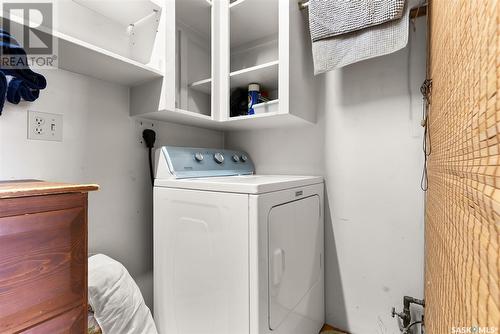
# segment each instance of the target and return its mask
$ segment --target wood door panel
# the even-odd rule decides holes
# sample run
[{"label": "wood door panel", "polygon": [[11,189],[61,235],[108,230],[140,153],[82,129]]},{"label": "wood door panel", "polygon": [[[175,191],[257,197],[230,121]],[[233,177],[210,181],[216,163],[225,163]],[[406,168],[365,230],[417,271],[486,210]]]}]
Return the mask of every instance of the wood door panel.
[{"label": "wood door panel", "polygon": [[45,320],[58,314],[65,310],[82,304],[86,297],[86,206],[71,209],[0,218],[0,333],[9,332],[29,326]]},{"label": "wood door panel", "polygon": [[499,333],[500,327],[500,101],[500,1],[433,0],[429,2],[430,35],[429,64],[429,76],[432,80],[432,86],[429,125],[431,152],[428,165],[429,185],[426,202],[425,250],[426,254],[425,277],[425,296],[426,300],[425,317],[426,332],[432,334],[452,333],[454,327],[464,327],[469,331],[478,326],[475,332]]},{"label": "wood door panel", "polygon": [[24,334],[79,334],[86,333],[86,331],[81,329],[87,328],[86,327],[85,311],[84,308],[80,306],[54,318],[48,320],[27,330],[20,332]]}]

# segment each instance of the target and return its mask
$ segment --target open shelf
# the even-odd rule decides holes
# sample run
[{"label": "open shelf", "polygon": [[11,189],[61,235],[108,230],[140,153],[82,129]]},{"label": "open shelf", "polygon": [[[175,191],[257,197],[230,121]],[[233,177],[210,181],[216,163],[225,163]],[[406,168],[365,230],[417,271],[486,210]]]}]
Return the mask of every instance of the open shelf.
[{"label": "open shelf", "polygon": [[312,124],[300,118],[288,113],[272,112],[258,114],[235,117],[230,118],[223,122],[223,129],[230,130],[260,129],[270,128],[303,126],[306,124]]},{"label": "open shelf", "polygon": [[278,88],[278,79],[279,61],[273,61],[267,63],[236,71],[230,73],[230,85],[231,89],[239,87],[245,87],[252,83],[258,83],[267,90],[274,90]]},{"label": "open shelf", "polygon": [[89,76],[106,81],[117,83],[128,86],[133,86],[163,76],[160,70],[151,68],[143,64],[93,45],[58,32],[52,33],[57,40],[59,50],[58,59],[58,64],[59,68],[73,72]]},{"label": "open shelf", "polygon": [[211,92],[211,87],[212,79],[210,78],[202,80],[193,83],[188,86],[188,87],[192,89],[203,93],[210,94]]},{"label": "open shelf", "polygon": [[239,0],[230,4],[230,44],[232,48],[247,44],[269,36],[278,34],[278,0]]},{"label": "open shelf", "polygon": [[277,98],[276,100],[272,100],[267,102],[263,102],[258,104],[256,104],[253,106],[255,113],[256,114],[250,115],[243,115],[239,116],[229,117],[230,120],[243,119],[247,119],[255,117],[263,117],[261,116],[265,114],[268,115],[274,115],[279,114],[279,101]]},{"label": "open shelf", "polygon": [[127,26],[131,24],[134,24],[140,21],[144,18],[156,12],[161,10],[161,6],[154,1],[150,0],[73,0],[74,2],[91,10],[105,17],[122,25]]},{"label": "open shelf", "polygon": [[199,127],[222,130],[235,130],[258,129],[285,127],[294,127],[314,124],[299,117],[287,113],[273,112],[235,117],[230,118],[221,121],[215,120],[208,116],[179,109],[173,111],[169,111],[165,110],[137,115],[136,117],[140,118],[163,121],[192,126]]},{"label": "open shelf", "polygon": [[[70,36],[64,34],[58,31],[50,30],[43,26],[38,26],[36,30],[44,34],[51,34],[56,40],[55,44],[58,48],[57,61],[58,68],[110,82],[116,83],[127,86],[134,86],[150,80],[163,77],[164,75],[161,70],[150,67],[139,62]],[[11,23],[21,25],[25,24],[21,17],[11,16]],[[29,22],[30,26],[35,24]]]},{"label": "open shelf", "polygon": [[174,109],[176,111],[162,110],[155,112],[141,114],[136,117],[155,120],[164,121],[187,125],[200,127],[220,129],[223,126],[218,122],[212,119],[212,117],[202,114],[180,109]]},{"label": "open shelf", "polygon": [[277,113],[279,110],[279,100],[277,99],[273,100],[256,104],[253,106],[255,113],[255,114],[274,113],[272,112]]}]

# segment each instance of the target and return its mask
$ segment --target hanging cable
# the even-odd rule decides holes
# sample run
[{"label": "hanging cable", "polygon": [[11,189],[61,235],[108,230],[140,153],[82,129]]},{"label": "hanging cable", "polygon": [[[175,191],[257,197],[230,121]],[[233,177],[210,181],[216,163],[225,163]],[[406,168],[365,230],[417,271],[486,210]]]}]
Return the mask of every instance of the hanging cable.
[{"label": "hanging cable", "polygon": [[421,187],[423,191],[428,191],[428,159],[432,151],[431,146],[431,141],[429,121],[429,114],[430,96],[432,85],[432,79],[426,79],[422,85],[420,89],[423,96],[422,111],[422,122],[421,124],[424,129],[423,143],[424,163],[421,181]]},{"label": "hanging cable", "polygon": [[429,18],[431,9],[429,4],[426,9],[426,24],[427,28],[426,35],[427,50],[426,61],[426,78],[420,89],[423,98],[422,109],[422,119],[421,124],[424,129],[423,143],[424,163],[421,180],[421,188],[424,192],[428,190],[429,186],[428,181],[428,159],[431,154],[431,144],[430,123],[429,114],[431,99],[432,81],[430,71],[430,29]]},{"label": "hanging cable", "polygon": [[407,334],[410,333],[411,326],[412,328],[413,326],[418,324],[422,324],[422,321],[414,321],[416,322],[412,322],[409,326],[404,329],[403,334]]}]

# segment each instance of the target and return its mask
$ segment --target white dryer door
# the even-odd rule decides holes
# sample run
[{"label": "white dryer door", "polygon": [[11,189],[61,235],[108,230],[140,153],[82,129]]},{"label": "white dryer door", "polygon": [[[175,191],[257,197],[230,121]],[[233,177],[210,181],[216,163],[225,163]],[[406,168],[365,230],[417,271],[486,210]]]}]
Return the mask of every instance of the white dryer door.
[{"label": "white dryer door", "polygon": [[274,207],[270,212],[268,220],[269,295],[269,323],[270,329],[275,330],[293,312],[301,312],[296,309],[302,299],[308,292],[321,278],[321,257],[322,235],[320,217],[320,201],[318,196],[313,196]]}]

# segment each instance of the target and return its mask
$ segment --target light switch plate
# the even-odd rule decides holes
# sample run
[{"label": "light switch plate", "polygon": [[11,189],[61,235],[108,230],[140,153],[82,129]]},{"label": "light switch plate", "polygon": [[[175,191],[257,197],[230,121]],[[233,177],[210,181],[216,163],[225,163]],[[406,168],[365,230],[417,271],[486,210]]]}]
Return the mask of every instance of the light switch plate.
[{"label": "light switch plate", "polygon": [[33,111],[29,110],[28,113],[28,131],[27,138],[35,140],[58,141],[62,141],[63,125],[63,115]]}]

